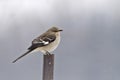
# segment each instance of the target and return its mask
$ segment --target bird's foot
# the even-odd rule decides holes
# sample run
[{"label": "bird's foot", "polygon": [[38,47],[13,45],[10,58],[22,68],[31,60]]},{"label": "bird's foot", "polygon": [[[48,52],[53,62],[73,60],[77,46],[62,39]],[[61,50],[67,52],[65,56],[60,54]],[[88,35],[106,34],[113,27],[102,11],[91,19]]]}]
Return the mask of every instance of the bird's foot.
[{"label": "bird's foot", "polygon": [[51,55],[51,53],[47,51],[46,51],[45,55]]}]

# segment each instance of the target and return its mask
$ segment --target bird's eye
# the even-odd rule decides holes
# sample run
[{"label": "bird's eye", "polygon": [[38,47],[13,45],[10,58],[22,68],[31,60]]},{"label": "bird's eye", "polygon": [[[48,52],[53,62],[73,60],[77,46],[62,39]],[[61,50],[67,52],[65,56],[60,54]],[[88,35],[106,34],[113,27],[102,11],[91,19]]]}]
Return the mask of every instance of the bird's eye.
[{"label": "bird's eye", "polygon": [[53,32],[58,32],[58,30],[53,30]]}]

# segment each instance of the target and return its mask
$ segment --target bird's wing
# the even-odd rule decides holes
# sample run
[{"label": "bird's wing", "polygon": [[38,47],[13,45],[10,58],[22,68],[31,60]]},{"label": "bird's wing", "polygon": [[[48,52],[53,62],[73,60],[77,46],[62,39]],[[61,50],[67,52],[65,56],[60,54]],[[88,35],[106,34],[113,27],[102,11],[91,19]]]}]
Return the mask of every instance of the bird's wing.
[{"label": "bird's wing", "polygon": [[48,35],[39,37],[35,39],[32,41],[32,45],[27,49],[29,50],[33,50],[39,47],[42,47],[47,45],[53,42],[56,38],[56,37],[53,33],[52,35]]}]

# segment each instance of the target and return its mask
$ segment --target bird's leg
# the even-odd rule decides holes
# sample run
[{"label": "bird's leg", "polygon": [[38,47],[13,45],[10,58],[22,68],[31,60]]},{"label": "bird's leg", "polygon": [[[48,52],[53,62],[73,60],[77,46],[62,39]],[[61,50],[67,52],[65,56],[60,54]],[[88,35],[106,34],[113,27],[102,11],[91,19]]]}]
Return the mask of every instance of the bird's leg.
[{"label": "bird's leg", "polygon": [[47,51],[46,50],[46,55],[51,55],[51,53]]}]

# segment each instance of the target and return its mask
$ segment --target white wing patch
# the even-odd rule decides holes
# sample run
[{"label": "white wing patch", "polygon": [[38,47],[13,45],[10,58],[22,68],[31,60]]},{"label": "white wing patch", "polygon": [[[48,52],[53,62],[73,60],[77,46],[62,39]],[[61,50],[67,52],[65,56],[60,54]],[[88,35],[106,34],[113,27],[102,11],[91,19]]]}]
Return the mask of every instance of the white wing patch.
[{"label": "white wing patch", "polygon": [[45,45],[49,44],[49,42],[43,41],[41,42]]},{"label": "white wing patch", "polygon": [[43,40],[41,38],[39,43],[44,43],[42,44],[46,45],[50,43],[47,41],[45,41]]}]

